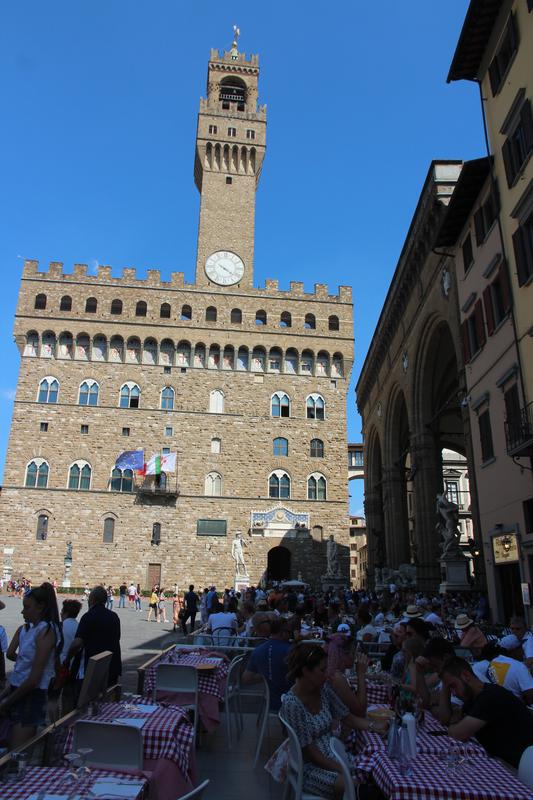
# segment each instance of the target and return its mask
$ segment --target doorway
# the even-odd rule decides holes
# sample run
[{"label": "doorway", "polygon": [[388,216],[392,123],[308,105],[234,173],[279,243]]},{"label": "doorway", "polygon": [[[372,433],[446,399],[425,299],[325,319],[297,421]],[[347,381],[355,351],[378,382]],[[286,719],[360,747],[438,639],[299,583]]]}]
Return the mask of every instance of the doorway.
[{"label": "doorway", "polygon": [[273,548],[268,552],[267,569],[267,577],[269,582],[276,581],[280,581],[290,579],[291,565],[291,553],[286,547],[278,546]]},{"label": "doorway", "polygon": [[521,591],[521,582],[519,564],[505,564],[497,567],[501,591],[501,601],[505,624],[508,624],[511,616],[518,616],[522,617],[524,613]]},{"label": "doorway", "polygon": [[150,592],[155,585],[161,586],[161,564],[155,563],[149,563],[147,570],[147,590]]}]

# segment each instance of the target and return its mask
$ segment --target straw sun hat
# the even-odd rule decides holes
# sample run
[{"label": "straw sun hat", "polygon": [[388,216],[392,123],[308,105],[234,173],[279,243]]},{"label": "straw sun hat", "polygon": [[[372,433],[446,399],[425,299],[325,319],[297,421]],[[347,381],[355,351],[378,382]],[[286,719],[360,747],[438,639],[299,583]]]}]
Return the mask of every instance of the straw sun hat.
[{"label": "straw sun hat", "polygon": [[463,629],[473,624],[473,620],[466,615],[468,614],[462,613],[456,617],[455,624],[455,628],[462,630]]}]

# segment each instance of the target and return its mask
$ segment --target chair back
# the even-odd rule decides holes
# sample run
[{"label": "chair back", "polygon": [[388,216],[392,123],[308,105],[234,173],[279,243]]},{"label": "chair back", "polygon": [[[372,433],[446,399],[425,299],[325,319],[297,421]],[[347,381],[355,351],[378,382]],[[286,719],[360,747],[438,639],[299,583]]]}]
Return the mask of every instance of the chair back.
[{"label": "chair back", "polygon": [[77,704],[77,708],[82,708],[87,705],[90,701],[95,700],[104,694],[108,686],[110,663],[113,655],[111,651],[103,651],[88,659],[84,677],[82,684],[80,693]]},{"label": "chair back", "polygon": [[78,752],[80,747],[89,748],[93,751],[87,757],[87,766],[94,767],[143,770],[143,742],[141,729],[123,724],[85,720],[81,720],[74,723],[72,752]]},{"label": "chair back", "polygon": [[194,710],[194,721],[193,725],[195,741],[198,721],[198,672],[195,667],[186,665],[172,664],[159,664],[156,668],[156,676],[154,690],[154,702],[157,700],[157,691],[180,693],[185,694],[191,698],[184,701],[180,701],[180,705],[193,706]]},{"label": "chair back", "polygon": [[213,645],[217,646],[222,645],[232,645],[236,637],[236,633],[234,629],[230,627],[220,627],[212,630],[212,641]]},{"label": "chair back", "polygon": [[245,654],[234,657],[232,660],[229,667],[226,680],[226,687],[225,694],[226,700],[231,695],[232,695],[239,690],[240,682],[240,675],[241,677],[243,663],[245,659]]},{"label": "chair back", "polygon": [[199,800],[203,794],[211,780],[207,779],[197,787],[187,794],[180,797],[179,800]]},{"label": "chair back", "polygon": [[354,781],[351,774],[350,763],[344,744],[341,740],[335,737],[330,737],[330,747],[336,759],[341,766],[344,785],[344,791],[343,800],[356,800],[356,794]]},{"label": "chair back", "polygon": [[533,789],[533,746],[529,746],[524,751],[521,757],[518,768],[518,776],[521,781],[529,787]]},{"label": "chair back", "polygon": [[300,744],[296,733],[292,727],[286,721],[281,712],[278,715],[287,732],[289,747],[287,770],[287,781],[292,789],[295,800],[300,800],[302,795],[303,781],[303,758]]}]

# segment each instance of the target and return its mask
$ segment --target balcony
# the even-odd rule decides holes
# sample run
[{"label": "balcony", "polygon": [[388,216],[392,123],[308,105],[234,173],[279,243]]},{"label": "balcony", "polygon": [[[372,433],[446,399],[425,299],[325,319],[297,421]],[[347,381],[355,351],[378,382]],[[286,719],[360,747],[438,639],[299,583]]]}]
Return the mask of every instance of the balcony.
[{"label": "balcony", "polygon": [[533,401],[522,409],[520,409],[516,417],[505,422],[505,428],[507,452],[509,456],[516,457],[533,457]]},{"label": "balcony", "polygon": [[173,478],[160,474],[162,475],[151,475],[147,476],[134,486],[138,495],[166,498],[174,498],[179,496],[179,488],[177,480],[177,476]]}]

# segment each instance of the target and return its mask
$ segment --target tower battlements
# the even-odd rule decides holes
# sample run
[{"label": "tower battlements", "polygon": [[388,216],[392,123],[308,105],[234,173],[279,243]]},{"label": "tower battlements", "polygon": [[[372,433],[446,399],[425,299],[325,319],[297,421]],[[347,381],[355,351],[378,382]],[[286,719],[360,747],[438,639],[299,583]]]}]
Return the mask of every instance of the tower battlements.
[{"label": "tower battlements", "polygon": [[250,54],[248,58],[245,53],[240,53],[232,51],[222,51],[217,48],[211,48],[210,53],[210,62],[216,69],[216,63],[221,62],[226,71],[229,67],[235,67],[237,71],[241,65],[251,67],[255,67],[258,71],[259,63],[259,55],[255,54]]},{"label": "tower battlements", "polygon": [[[112,277],[112,267],[100,265],[96,275],[88,274],[88,264],[74,263],[72,274],[65,272],[63,262],[50,262],[47,272],[39,270],[39,260],[28,259],[24,261],[23,279],[72,283],[99,284],[109,286],[122,286],[172,290],[186,289],[205,292],[205,287],[201,287],[194,283],[185,283],[184,272],[172,272],[169,281],[162,280],[159,269],[147,269],[145,278],[138,278],[136,268],[129,267],[123,268],[121,277]],[[266,295],[281,298],[298,298],[331,302],[352,303],[352,290],[350,286],[338,286],[338,294],[330,295],[327,284],[314,284],[314,292],[305,292],[304,282],[291,281],[289,291],[280,290],[278,280],[266,278],[264,287],[242,289],[235,286],[233,291],[237,294],[262,297]],[[209,293],[214,294],[220,292],[227,294],[229,289],[218,290],[210,286]]]}]

